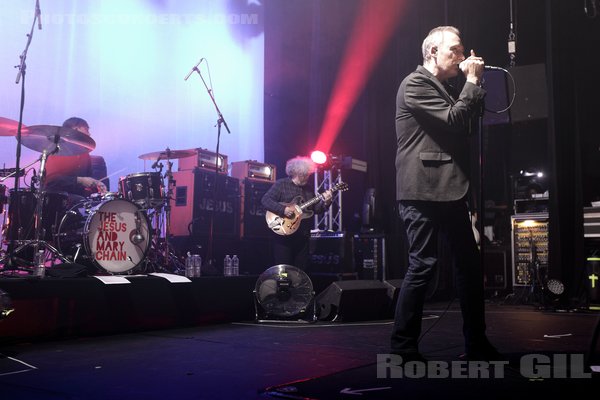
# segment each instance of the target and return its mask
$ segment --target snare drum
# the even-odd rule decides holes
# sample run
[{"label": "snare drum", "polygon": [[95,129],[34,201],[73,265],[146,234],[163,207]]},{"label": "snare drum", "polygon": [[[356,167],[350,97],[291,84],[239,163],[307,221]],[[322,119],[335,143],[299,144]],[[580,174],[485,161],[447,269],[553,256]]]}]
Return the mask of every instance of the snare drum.
[{"label": "snare drum", "polygon": [[143,209],[154,208],[160,205],[163,201],[163,181],[160,173],[156,172],[146,172],[142,173],[130,174],[119,180],[119,189],[121,196],[137,204]]},{"label": "snare drum", "polygon": [[[35,214],[37,202],[36,194],[29,189],[20,189],[18,192],[11,188],[9,196],[9,202],[6,235],[6,240],[30,240],[34,239],[35,233]],[[42,229],[40,239],[53,243],[53,235],[56,231],[56,229],[67,208],[68,200],[68,194],[64,192],[45,192],[42,204],[42,220],[41,225]]]},{"label": "snare drum", "polygon": [[116,274],[126,272],[143,263],[150,246],[151,237],[150,225],[144,211],[137,205],[127,200],[121,199],[107,199],[95,202],[88,200],[80,202],[67,211],[59,225],[57,245],[59,251],[66,256],[72,256],[74,262],[95,266]]}]

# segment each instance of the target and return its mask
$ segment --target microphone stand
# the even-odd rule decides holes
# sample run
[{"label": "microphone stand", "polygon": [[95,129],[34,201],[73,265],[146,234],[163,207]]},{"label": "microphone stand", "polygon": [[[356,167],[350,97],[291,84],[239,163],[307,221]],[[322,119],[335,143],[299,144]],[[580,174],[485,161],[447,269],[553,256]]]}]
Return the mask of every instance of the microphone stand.
[{"label": "microphone stand", "polygon": [[221,130],[221,126],[224,125],[229,135],[231,133],[229,128],[216,102],[212,91],[208,86],[200,71],[196,65],[192,70],[198,73],[216,110],[218,117],[216,127],[217,125],[217,142],[216,147],[215,170],[215,178],[213,188],[213,206],[210,215],[209,222],[208,245],[206,257],[206,262],[210,268],[213,261],[212,257],[213,243],[214,217],[215,209],[217,205],[217,192],[219,168],[219,153]]},{"label": "microphone stand", "polygon": [[[15,169],[16,173],[14,179],[15,202],[14,206],[18,213],[20,214],[20,208],[19,204],[20,200],[18,193],[20,184],[20,164],[22,140],[23,115],[25,102],[25,88],[26,66],[26,60],[29,47],[32,41],[35,26],[40,17],[37,4],[30,32],[27,36],[27,40],[25,48],[20,57],[20,64],[14,67],[19,69],[15,83],[18,84],[21,80],[21,94],[20,101],[19,116],[16,140],[17,138],[16,154]],[[13,251],[15,248],[16,241],[13,234],[10,241],[10,247]],[[11,254],[8,259],[8,265],[14,265],[14,260]],[[20,215],[19,215],[16,220],[21,221]]]},{"label": "microphone stand", "polygon": [[483,272],[484,266],[485,235],[484,232],[484,158],[484,133],[483,135],[484,125],[483,121],[485,109],[485,101],[482,100],[479,117],[478,117],[479,151],[479,194],[480,198],[477,207],[478,217],[477,226],[478,224],[480,243],[480,267]]}]

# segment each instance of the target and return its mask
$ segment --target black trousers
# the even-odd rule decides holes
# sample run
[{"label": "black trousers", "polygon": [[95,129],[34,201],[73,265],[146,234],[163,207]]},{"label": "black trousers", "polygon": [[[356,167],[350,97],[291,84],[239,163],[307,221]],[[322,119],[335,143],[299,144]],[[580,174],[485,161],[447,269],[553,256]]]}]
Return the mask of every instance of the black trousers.
[{"label": "black trousers", "polygon": [[466,203],[462,200],[451,202],[399,201],[399,213],[405,227],[409,244],[409,265],[398,298],[391,341],[391,352],[396,353],[411,353],[418,352],[418,342],[420,334],[424,303],[428,285],[439,265],[438,236],[443,234],[450,246],[455,277],[455,283],[463,317],[463,332],[467,349],[472,345],[484,340],[485,333],[483,274],[478,247],[475,241]]},{"label": "black trousers", "polygon": [[298,268],[304,270],[308,267],[308,259],[309,247],[310,233],[299,231],[289,236],[282,236],[274,234],[272,242],[273,260],[274,258],[275,265],[282,264],[287,264]]}]

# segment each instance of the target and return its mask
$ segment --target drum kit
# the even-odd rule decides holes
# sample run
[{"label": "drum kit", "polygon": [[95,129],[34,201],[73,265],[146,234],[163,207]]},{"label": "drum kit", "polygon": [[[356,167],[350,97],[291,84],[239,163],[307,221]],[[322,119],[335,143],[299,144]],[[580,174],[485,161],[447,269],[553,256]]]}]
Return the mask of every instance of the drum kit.
[{"label": "drum kit", "polygon": [[[22,127],[22,145],[41,154],[40,158],[24,168],[25,170],[40,161],[38,173],[29,188],[9,191],[6,196],[6,186],[0,184],[0,211],[5,213],[2,242],[7,246],[4,256],[0,255],[0,271],[4,273],[19,271],[35,272],[35,255],[43,253],[45,265],[60,263],[75,263],[85,266],[90,273],[129,274],[136,272],[168,272],[180,274],[184,272],[184,264],[169,246],[170,197],[175,184],[171,170],[172,160],[195,155],[193,150],[167,150],[139,155],[139,159],[155,161],[151,167],[159,172],[144,172],[130,174],[120,179],[118,192],[97,193],[74,203],[68,193],[45,191],[45,167],[47,159],[53,155],[74,156],[89,152],[95,148],[95,142],[89,135],[70,128],[47,125]],[[0,117],[0,136],[15,136],[17,129],[16,122]],[[17,171],[0,169],[0,182],[15,175]],[[166,161],[166,174],[162,173],[163,165],[162,161]],[[3,212],[7,203],[8,211]]]}]

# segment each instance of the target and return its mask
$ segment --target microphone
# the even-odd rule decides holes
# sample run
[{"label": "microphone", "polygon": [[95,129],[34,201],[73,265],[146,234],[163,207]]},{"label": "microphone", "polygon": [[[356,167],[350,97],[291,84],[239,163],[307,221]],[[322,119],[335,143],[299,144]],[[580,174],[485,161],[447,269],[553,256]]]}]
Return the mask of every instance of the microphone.
[{"label": "microphone", "polygon": [[135,222],[136,228],[130,232],[130,241],[135,245],[139,244],[140,243],[144,240],[144,237],[141,232],[141,223],[140,218],[138,214],[138,212],[136,212],[135,217]]},{"label": "microphone", "polygon": [[485,65],[484,68],[486,70],[493,70],[506,71],[505,69],[500,67],[494,66]]},{"label": "microphone", "polygon": [[152,164],[151,168],[153,169],[157,168],[158,165],[160,161],[160,158],[158,159]]},{"label": "microphone", "polygon": [[201,58],[197,64],[193,67],[184,79],[186,82],[191,75],[194,72],[204,59],[205,58]]},{"label": "microphone", "polygon": [[41,30],[42,30],[41,16],[41,12],[39,4],[39,0],[36,0],[36,12],[38,23],[38,29]]}]

